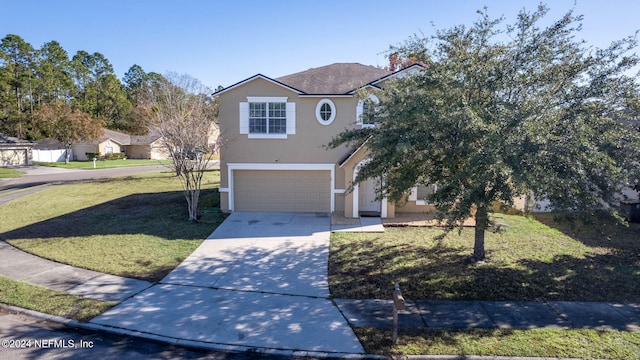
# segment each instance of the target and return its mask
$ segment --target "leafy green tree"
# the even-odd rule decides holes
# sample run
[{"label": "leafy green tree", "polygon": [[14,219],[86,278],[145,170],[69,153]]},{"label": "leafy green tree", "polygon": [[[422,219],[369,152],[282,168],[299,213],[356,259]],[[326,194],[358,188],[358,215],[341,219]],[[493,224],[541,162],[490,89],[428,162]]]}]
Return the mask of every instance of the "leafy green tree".
[{"label": "leafy green tree", "polygon": [[126,130],[132,104],[128,100],[122,84],[115,75],[113,68],[104,55],[97,52],[90,54],[85,51],[78,51],[72,60],[73,76],[77,89],[74,101],[75,106],[97,119],[103,119],[107,127],[118,130]]},{"label": "leafy green tree", "polygon": [[79,110],[74,110],[69,104],[62,101],[57,100],[50,103],[45,103],[32,114],[34,121],[39,123],[42,128],[46,130],[47,135],[56,139],[64,145],[66,150],[65,157],[65,163],[69,163],[72,145],[81,141],[90,141],[95,139],[102,135],[103,121],[91,117],[87,114]]},{"label": "leafy green tree", "polygon": [[148,76],[140,65],[135,64],[128,69],[123,78],[123,84],[125,88],[128,98],[133,105],[138,105],[142,99],[142,94],[147,84]]},{"label": "leafy green tree", "polygon": [[67,100],[75,88],[71,75],[71,62],[67,53],[58,42],[52,41],[44,44],[38,52],[36,70],[36,74],[39,79],[39,86],[37,92],[37,97],[39,102],[47,102],[55,100]]},{"label": "leafy green tree", "polygon": [[514,25],[503,26],[504,19],[491,19],[485,10],[480,12],[479,20],[471,26],[459,26],[440,31],[428,38],[414,37],[392,50],[404,58],[426,65],[419,74],[390,81],[380,95],[381,102],[376,113],[377,128],[346,130],[328,144],[333,148],[349,142],[358,146],[365,141],[372,159],[360,171],[356,181],[383,176],[381,195],[395,201],[403,201],[408,190],[417,184],[438,184],[438,190],[428,200],[433,202],[450,229],[460,226],[462,220],[473,214],[476,222],[473,261],[485,261],[484,234],[491,224],[488,211],[496,200],[511,205],[514,197],[534,194],[537,199],[549,199],[552,208],[572,211],[604,209],[616,216],[621,189],[639,174],[640,134],[637,129],[640,93],[637,77],[629,73],[639,62],[633,51],[638,43],[632,37],[612,43],[607,49],[592,49],[576,39],[582,17],[569,12],[546,28],[538,24],[549,10],[541,5],[533,12],[522,11]]},{"label": "leafy green tree", "polygon": [[36,79],[33,66],[35,54],[33,47],[17,35],[9,34],[0,40],[0,115],[3,131],[21,138],[26,137],[30,129],[25,112],[33,110],[33,91],[36,85]]},{"label": "leafy green tree", "polygon": [[4,37],[0,42],[0,70],[4,73],[3,79],[8,86],[12,94],[14,109],[18,111],[22,111],[26,108],[25,103],[30,103],[30,99],[31,95],[34,76],[33,71],[33,62],[35,55],[34,48],[17,35],[9,34]]}]

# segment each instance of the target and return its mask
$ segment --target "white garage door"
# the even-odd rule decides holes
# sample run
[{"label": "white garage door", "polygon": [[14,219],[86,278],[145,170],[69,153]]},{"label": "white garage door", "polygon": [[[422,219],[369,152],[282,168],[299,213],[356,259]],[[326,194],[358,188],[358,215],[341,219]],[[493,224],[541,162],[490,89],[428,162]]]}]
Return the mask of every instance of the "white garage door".
[{"label": "white garage door", "polygon": [[18,166],[27,165],[27,150],[9,149],[0,150],[0,166]]},{"label": "white garage door", "polygon": [[330,187],[330,171],[316,170],[234,170],[233,174],[234,180],[234,193],[235,211],[274,211],[297,212],[330,212],[330,198],[331,194]]}]

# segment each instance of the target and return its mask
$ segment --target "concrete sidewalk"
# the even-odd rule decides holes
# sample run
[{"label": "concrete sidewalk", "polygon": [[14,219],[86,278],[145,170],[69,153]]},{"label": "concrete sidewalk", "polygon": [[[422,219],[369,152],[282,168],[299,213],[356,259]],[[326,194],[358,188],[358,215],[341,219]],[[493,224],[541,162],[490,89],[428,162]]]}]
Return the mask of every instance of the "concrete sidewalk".
[{"label": "concrete sidewalk", "polygon": [[[521,302],[499,301],[462,301],[406,300],[406,310],[399,313],[399,327],[419,329],[462,329],[485,328],[529,329],[540,328],[583,328],[605,330],[640,331],[640,304],[553,301],[549,302],[525,301]],[[392,300],[370,300],[334,299],[336,304],[352,326],[357,327],[392,328],[393,304]]]},{"label": "concrete sidewalk", "polygon": [[26,253],[0,240],[0,275],[9,278],[72,294],[105,301],[121,302],[153,285],[146,281],[121,277],[78,268],[48,260]]}]

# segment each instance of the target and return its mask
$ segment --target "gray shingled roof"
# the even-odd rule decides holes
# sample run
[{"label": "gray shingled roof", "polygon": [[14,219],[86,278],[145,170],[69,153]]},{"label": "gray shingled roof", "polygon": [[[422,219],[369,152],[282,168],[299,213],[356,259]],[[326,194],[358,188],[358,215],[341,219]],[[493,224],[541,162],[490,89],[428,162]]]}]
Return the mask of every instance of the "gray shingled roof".
[{"label": "gray shingled roof", "polygon": [[151,129],[147,135],[131,135],[131,140],[130,145],[149,145],[160,138],[162,136],[156,131],[152,130]]},{"label": "gray shingled roof", "polygon": [[362,86],[386,76],[391,75],[390,71],[371,66],[364,65],[357,63],[336,63],[329,65],[315,68],[277,78],[275,80],[308,94],[346,94]]},{"label": "gray shingled roof", "polygon": [[104,128],[103,129],[103,134],[98,141],[102,142],[108,140],[106,139],[111,139],[122,145],[129,145],[131,140],[130,135],[115,131]]},{"label": "gray shingled roof", "polygon": [[5,134],[0,134],[0,145],[12,146],[19,145],[29,145],[33,146],[35,144],[34,143],[27,140],[25,140],[14,137],[9,136]]}]

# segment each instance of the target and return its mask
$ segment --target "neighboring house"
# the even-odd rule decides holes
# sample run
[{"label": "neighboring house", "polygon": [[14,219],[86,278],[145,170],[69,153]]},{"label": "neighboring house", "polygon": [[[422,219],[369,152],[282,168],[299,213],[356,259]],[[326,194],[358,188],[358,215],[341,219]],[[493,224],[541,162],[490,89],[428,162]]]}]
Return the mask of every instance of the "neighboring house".
[{"label": "neighboring house", "polygon": [[114,153],[126,152],[126,148],[125,146],[130,144],[130,135],[107,129],[103,129],[103,134],[97,139],[93,141],[87,141],[75,143],[71,147],[76,160],[92,160],[87,157],[86,153],[98,152],[102,155]]},{"label": "neighboring house", "polygon": [[150,131],[148,135],[136,136],[138,135],[131,135],[129,144],[126,148],[126,154],[128,158],[135,159],[143,159],[162,160],[169,159],[170,155],[164,145],[160,134],[154,131]]},{"label": "neighboring house", "polygon": [[[71,160],[90,160],[85,154],[89,152],[98,152],[102,155],[121,152],[126,154],[126,157],[132,159],[143,159],[162,160],[169,159],[169,155],[162,143],[160,135],[152,131],[147,135],[131,135],[107,129],[103,129],[103,135],[94,141],[83,141],[76,143],[71,146],[73,156]],[[48,138],[37,141],[36,149],[44,151],[56,151],[64,150],[64,145],[52,138]],[[51,162],[60,161],[64,161],[64,157],[59,158],[55,157],[51,157],[52,160],[43,159],[39,161],[47,161]]]},{"label": "neighboring house", "polygon": [[[374,126],[366,121],[367,104],[355,94],[359,89],[368,88],[373,94],[384,87],[385,81],[396,76],[407,76],[423,68],[418,64],[393,73],[380,68],[353,63],[337,63],[273,79],[261,74],[256,75],[216,92],[220,105],[221,165],[221,208],[225,211],[243,211],[344,212],[346,217],[357,217],[364,213],[374,213],[384,217],[394,217],[396,211],[409,212],[425,212],[433,209],[423,199],[430,192],[435,190],[435,186],[414,188],[402,209],[387,200],[376,201],[376,180],[372,179],[354,186],[352,193],[347,191],[362,165],[368,161],[366,143],[355,149],[344,146],[329,150],[324,147],[335,136],[346,129]],[[372,94],[370,99],[375,103],[378,99]]]},{"label": "neighboring house", "polygon": [[[161,137],[156,131],[151,131],[146,135],[130,135],[107,129],[104,129],[103,136],[91,144],[80,144],[74,145],[74,153],[82,149],[91,148],[95,150],[82,151],[82,156],[87,152],[95,152],[97,150],[102,156],[110,153],[121,152],[125,153],[127,158],[134,159],[141,159],[162,160],[169,159],[168,151],[163,146]],[[76,160],[86,160],[86,156],[82,157],[79,153]]]},{"label": "neighboring house", "polygon": [[9,136],[0,133],[0,167],[13,166],[27,166],[32,164],[32,149],[35,144],[32,142]]}]

